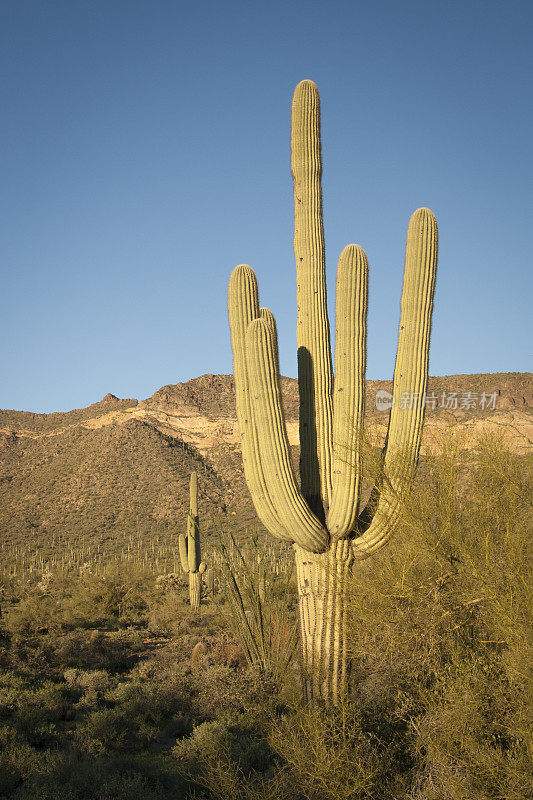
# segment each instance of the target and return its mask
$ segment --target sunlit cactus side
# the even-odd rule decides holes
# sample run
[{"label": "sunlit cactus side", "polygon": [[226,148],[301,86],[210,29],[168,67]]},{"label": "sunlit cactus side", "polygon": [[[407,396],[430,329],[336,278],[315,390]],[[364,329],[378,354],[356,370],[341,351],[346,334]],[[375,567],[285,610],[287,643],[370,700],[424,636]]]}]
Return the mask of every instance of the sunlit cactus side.
[{"label": "sunlit cactus side", "polygon": [[198,512],[198,496],[197,473],[193,471],[190,478],[190,498],[189,511],[187,519],[187,534],[179,534],[179,549],[181,564],[183,571],[188,574],[189,584],[189,596],[191,608],[196,611],[200,608],[202,581],[202,575],[205,571],[206,565],[201,559],[201,553]]},{"label": "sunlit cactus side", "polygon": [[295,230],[294,245],[297,273],[297,305],[298,377],[300,397],[300,486],[293,472],[281,400],[275,320],[269,309],[260,309],[255,274],[247,264],[236,267],[230,278],[228,303],[233,352],[237,410],[246,480],[258,515],[271,534],[294,543],[298,583],[301,639],[307,698],[335,705],[347,688],[346,594],[348,576],[356,560],[370,556],[386,543],[399,522],[403,503],[411,487],[418,460],[424,413],[432,308],[436,274],[438,233],[435,217],[428,208],[417,209],[408,226],[399,336],[393,387],[394,402],[390,415],[380,474],[366,507],[361,507],[360,497],[363,469],[362,441],[363,437],[368,269],[366,253],[357,245],[348,245],[338,259],[334,382],[326,292],[321,180],[320,103],[316,84],[306,79],[295,90],[292,107],[291,166],[294,183]]}]

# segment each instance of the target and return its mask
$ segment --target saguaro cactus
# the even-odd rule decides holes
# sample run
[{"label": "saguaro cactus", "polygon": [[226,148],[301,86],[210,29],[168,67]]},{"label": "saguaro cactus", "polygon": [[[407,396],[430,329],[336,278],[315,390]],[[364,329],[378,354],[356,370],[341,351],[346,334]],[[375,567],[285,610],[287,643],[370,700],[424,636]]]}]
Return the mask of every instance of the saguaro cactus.
[{"label": "saguaro cactus", "polygon": [[190,479],[190,498],[189,511],[187,519],[187,534],[179,534],[179,550],[182,569],[188,574],[189,584],[189,596],[191,608],[196,611],[200,608],[202,581],[202,575],[205,571],[206,567],[205,563],[201,561],[200,535],[199,530],[197,473],[192,471]]},{"label": "saguaro cactus", "polygon": [[229,313],[233,350],[237,410],[246,480],[258,515],[271,534],[294,543],[298,583],[301,637],[307,699],[336,704],[347,685],[346,638],[347,579],[355,560],[370,556],[385,544],[399,522],[402,504],[412,484],[419,455],[427,381],[430,330],[437,261],[437,224],[431,210],[421,207],[412,216],[408,227],[398,347],[394,376],[392,404],[380,475],[365,507],[360,508],[365,373],[368,264],[365,252],[357,245],[348,245],[340,255],[337,271],[335,378],[334,382],[327,311],[321,181],[320,104],[317,86],[307,79],[296,87],[292,107],[291,164],[294,183],[295,230],[294,245],[297,273],[297,308],[298,375],[300,398],[300,488],[293,473],[281,402],[275,320],[270,311],[259,307],[256,277],[248,264],[235,267],[229,283]]},{"label": "saguaro cactus", "polygon": [[211,566],[204,571],[203,580],[207,591],[210,596],[214,598],[215,590],[215,575],[214,570]]}]

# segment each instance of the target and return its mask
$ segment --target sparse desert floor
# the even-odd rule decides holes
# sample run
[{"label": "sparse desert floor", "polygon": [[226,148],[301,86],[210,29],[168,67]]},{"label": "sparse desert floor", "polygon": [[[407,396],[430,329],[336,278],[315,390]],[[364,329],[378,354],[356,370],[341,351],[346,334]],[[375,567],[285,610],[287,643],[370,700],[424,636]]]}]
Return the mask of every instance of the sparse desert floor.
[{"label": "sparse desert floor", "polygon": [[[350,695],[336,711],[305,707],[301,704],[297,654],[288,670],[279,675],[274,659],[262,670],[247,663],[239,615],[232,614],[222,570],[217,575],[222,591],[213,598],[205,594],[199,614],[190,610],[185,578],[168,573],[169,564],[157,566],[152,552],[145,561],[134,552],[127,558],[60,566],[14,572],[4,560],[0,628],[0,797],[10,800],[67,798],[74,800],[126,800],[166,798],[317,800],[466,800],[523,800],[531,795],[531,639],[533,596],[531,545],[531,460],[486,437],[467,450],[452,436],[444,449],[423,458],[411,502],[405,507],[402,526],[388,548],[355,568],[349,594]],[[252,583],[259,578],[252,565],[267,563],[269,593],[263,601],[264,636],[286,631],[296,620],[296,591],[287,568],[291,554],[283,551],[258,560],[251,549],[247,555]],[[259,536],[257,547],[264,557],[264,542]]]}]

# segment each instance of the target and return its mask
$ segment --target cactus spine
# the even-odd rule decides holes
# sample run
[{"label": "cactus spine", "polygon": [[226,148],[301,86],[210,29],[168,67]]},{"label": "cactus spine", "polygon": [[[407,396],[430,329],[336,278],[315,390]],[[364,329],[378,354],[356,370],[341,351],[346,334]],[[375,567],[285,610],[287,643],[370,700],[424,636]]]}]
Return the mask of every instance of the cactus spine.
[{"label": "cactus spine", "polygon": [[[381,549],[399,522],[402,504],[412,484],[418,460],[424,413],[432,307],[436,274],[438,233],[435,217],[428,208],[417,209],[408,226],[399,336],[393,388],[394,403],[391,412],[379,479],[365,508],[360,508],[365,373],[368,266],[365,252],[358,245],[348,245],[340,255],[337,272],[335,379],[334,384],[327,310],[321,182],[320,103],[316,84],[306,79],[296,87],[292,107],[291,167],[294,184],[295,230],[294,245],[297,273],[297,305],[298,376],[300,397],[300,489],[293,473],[281,402],[276,331],[272,313],[259,307],[256,277],[248,265],[237,266],[230,277],[228,306],[233,350],[237,409],[246,479],[258,516],[273,535],[294,542],[299,596],[300,626],[307,698],[335,705],[347,686],[346,628],[347,581],[354,562]],[[407,405],[399,402],[405,393],[411,399]]]},{"label": "cactus spine", "polygon": [[189,582],[189,596],[191,608],[195,611],[199,610],[201,597],[202,575],[205,571],[206,567],[205,563],[201,561],[201,554],[198,511],[198,496],[197,473],[192,471],[190,479],[190,498],[189,511],[187,519],[187,534],[179,534],[179,549],[181,564],[183,571],[188,574]]}]

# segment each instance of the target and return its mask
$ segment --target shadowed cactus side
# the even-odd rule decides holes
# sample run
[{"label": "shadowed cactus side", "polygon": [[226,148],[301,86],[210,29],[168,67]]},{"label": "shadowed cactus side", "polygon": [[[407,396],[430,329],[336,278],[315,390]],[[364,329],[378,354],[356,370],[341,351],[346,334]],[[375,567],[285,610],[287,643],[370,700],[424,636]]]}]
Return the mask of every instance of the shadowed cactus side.
[{"label": "shadowed cactus side", "polygon": [[[307,79],[296,87],[292,107],[291,166],[294,183],[295,230],[294,245],[297,273],[297,306],[298,377],[300,397],[300,486],[293,472],[281,401],[276,330],[273,313],[259,307],[256,276],[248,265],[239,265],[232,273],[229,286],[229,313],[234,363],[237,410],[246,480],[260,520],[275,537],[294,542],[298,584],[301,639],[307,699],[336,704],[347,687],[346,624],[346,584],[355,560],[370,556],[385,544],[396,527],[417,466],[424,414],[432,307],[436,274],[438,237],[435,216],[425,207],[413,213],[408,227],[398,347],[393,384],[394,405],[391,410],[380,475],[365,507],[361,508],[362,458],[368,269],[366,253],[357,245],[348,245],[340,255],[337,271],[335,362],[336,377],[334,383],[327,310],[321,180],[320,104],[317,86]],[[400,403],[401,397],[409,397],[409,403]]]},{"label": "shadowed cactus side", "polygon": [[197,611],[200,607],[202,584],[202,575],[206,569],[206,565],[201,559],[201,553],[198,512],[198,496],[197,473],[192,471],[190,481],[190,498],[189,511],[187,519],[187,534],[179,534],[179,549],[181,564],[183,571],[188,574],[189,586],[189,596],[191,608]]},{"label": "shadowed cactus side", "polygon": [[211,566],[205,570],[203,577],[203,581],[208,594],[211,598],[214,597],[215,591],[215,575],[214,570]]}]

